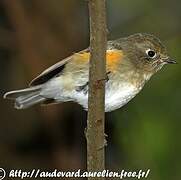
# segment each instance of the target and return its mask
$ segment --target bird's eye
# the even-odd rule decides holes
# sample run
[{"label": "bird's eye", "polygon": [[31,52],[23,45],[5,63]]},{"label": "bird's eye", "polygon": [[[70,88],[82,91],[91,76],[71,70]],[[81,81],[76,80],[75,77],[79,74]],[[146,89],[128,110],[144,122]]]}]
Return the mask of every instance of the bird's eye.
[{"label": "bird's eye", "polygon": [[151,58],[155,58],[156,56],[156,52],[154,50],[148,49],[147,51],[146,49],[146,54]]}]

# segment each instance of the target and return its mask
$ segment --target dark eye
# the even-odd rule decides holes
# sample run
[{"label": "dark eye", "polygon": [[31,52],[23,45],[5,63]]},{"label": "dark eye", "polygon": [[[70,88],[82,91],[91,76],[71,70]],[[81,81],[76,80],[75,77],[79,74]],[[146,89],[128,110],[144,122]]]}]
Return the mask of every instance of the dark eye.
[{"label": "dark eye", "polygon": [[148,49],[147,51],[146,49],[146,54],[151,58],[155,58],[156,56],[156,52],[154,50]]}]

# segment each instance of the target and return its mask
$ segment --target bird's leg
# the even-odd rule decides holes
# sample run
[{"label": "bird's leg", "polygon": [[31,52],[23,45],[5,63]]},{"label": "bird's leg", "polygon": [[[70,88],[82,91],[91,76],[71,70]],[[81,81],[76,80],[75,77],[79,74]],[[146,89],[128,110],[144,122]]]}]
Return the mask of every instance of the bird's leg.
[{"label": "bird's leg", "polygon": [[89,82],[87,82],[87,83],[81,86],[76,87],[76,91],[79,92],[83,91],[84,94],[87,94],[88,92],[88,86]]},{"label": "bird's leg", "polygon": [[[82,92],[86,95],[88,92],[88,88],[89,82],[86,82],[84,85],[76,87],[76,91],[79,92],[84,91]],[[99,85],[100,81],[104,81],[105,80],[107,83],[109,79],[108,75],[110,74],[110,71],[106,73],[106,77],[107,78],[98,80],[97,84],[98,83]]]}]

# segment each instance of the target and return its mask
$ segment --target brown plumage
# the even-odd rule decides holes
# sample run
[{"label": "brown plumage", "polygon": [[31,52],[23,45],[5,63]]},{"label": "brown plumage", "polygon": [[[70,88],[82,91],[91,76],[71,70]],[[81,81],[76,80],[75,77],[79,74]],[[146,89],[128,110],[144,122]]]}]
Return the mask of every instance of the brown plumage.
[{"label": "brown plumage", "polygon": [[[109,41],[107,45],[106,60],[107,81],[106,82],[105,107],[105,111],[111,111],[119,108],[128,102],[142,89],[144,85],[150,78],[154,74],[166,64],[171,63],[175,63],[175,61],[171,60],[168,55],[166,49],[162,44],[158,38],[148,34],[135,34],[125,38],[121,38],[113,41]],[[88,78],[90,53],[88,48],[75,54],[55,64],[43,72],[30,83],[30,87],[26,89],[8,92],[3,97],[15,100],[15,108],[20,109],[26,108],[38,103],[44,103],[46,104],[54,102],[58,102],[73,101],[77,102],[87,109],[88,91],[89,80]]]}]

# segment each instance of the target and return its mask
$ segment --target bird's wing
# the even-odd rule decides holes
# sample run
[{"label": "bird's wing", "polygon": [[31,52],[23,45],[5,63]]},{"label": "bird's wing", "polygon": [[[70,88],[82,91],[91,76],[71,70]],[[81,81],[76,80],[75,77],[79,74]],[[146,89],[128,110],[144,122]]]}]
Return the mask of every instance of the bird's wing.
[{"label": "bird's wing", "polygon": [[[88,62],[90,57],[90,52],[88,48],[84,50],[74,54],[71,56],[55,64],[44,71],[41,74],[31,81],[30,86],[40,85],[46,82],[52,78],[58,75],[63,71],[65,67],[68,62],[72,61],[72,63],[73,67],[77,67],[77,64],[83,64]],[[123,57],[123,54],[121,50],[117,50],[113,49],[111,50],[107,50],[106,55],[107,71],[113,71],[117,69],[118,65],[118,64]]]},{"label": "bird's wing", "polygon": [[47,69],[45,70],[39,75],[30,82],[29,86],[34,86],[42,84],[46,82],[55,76],[62,72],[62,71],[65,67],[66,63],[67,64],[70,60],[71,62],[72,56],[70,56],[61,61],[53,65]]}]

